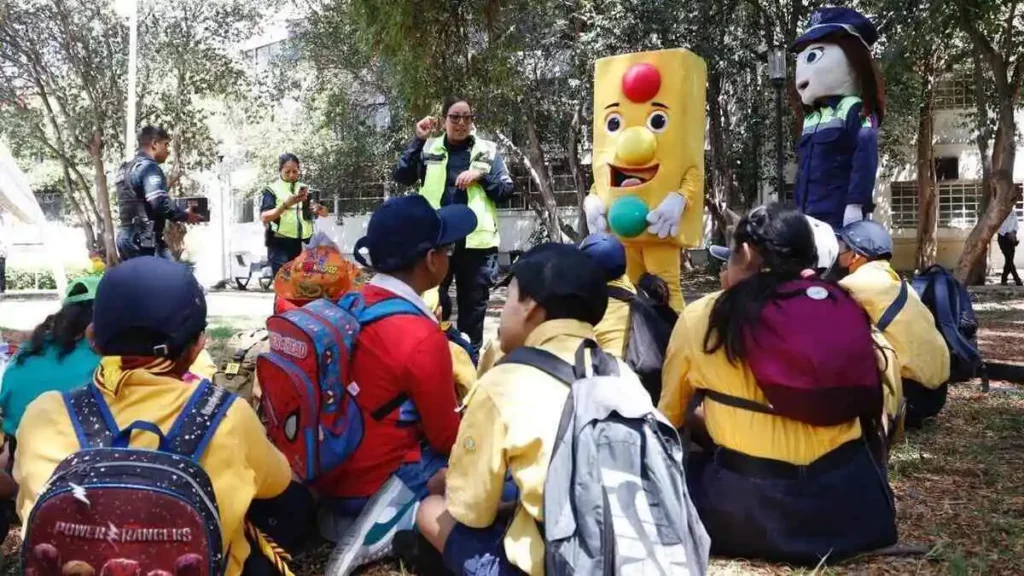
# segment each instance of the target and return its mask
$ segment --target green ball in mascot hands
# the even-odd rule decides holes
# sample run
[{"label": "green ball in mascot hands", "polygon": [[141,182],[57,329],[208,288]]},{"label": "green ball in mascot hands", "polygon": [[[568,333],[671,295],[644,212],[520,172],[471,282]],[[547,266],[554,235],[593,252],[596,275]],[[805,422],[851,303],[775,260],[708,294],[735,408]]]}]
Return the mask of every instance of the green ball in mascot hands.
[{"label": "green ball in mascot hands", "polygon": [[635,238],[644,232],[648,225],[646,218],[649,211],[647,206],[639,197],[630,195],[620,198],[613,203],[609,213],[608,219],[611,230],[617,235],[624,238]]}]

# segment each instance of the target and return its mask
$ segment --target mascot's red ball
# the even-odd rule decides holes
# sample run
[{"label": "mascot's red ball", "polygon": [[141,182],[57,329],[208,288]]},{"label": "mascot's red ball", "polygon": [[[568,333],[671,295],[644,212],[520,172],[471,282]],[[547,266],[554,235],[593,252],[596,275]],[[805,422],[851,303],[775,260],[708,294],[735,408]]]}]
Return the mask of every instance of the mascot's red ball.
[{"label": "mascot's red ball", "polygon": [[630,67],[622,78],[622,91],[630,101],[638,103],[646,102],[654,98],[660,90],[661,80],[660,73],[654,65],[647,63],[640,63]]}]

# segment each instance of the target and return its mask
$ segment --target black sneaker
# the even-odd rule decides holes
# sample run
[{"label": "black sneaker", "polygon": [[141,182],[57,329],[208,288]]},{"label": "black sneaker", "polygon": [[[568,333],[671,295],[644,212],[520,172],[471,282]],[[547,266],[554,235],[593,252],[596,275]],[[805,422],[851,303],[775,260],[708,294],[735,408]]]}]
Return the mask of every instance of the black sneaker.
[{"label": "black sneaker", "polygon": [[449,573],[444,565],[442,556],[424,537],[414,530],[396,531],[393,541],[393,552],[402,562],[406,571],[419,574],[441,575]]}]

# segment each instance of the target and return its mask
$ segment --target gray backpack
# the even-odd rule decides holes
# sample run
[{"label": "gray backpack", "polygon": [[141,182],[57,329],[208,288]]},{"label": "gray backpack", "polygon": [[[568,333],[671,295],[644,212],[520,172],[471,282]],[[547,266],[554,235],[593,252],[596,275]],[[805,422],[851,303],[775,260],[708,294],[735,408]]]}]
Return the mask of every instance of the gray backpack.
[{"label": "gray backpack", "polygon": [[[546,573],[550,576],[573,574],[696,576],[707,573],[710,541],[689,496],[682,467],[683,453],[677,431],[653,406],[650,397],[636,375],[627,370],[620,372],[620,364],[591,341],[585,341],[578,350],[574,367],[551,353],[535,348],[519,348],[501,362],[530,365],[572,386],[559,425],[544,490],[543,506],[545,521],[541,529],[546,545]],[[587,376],[586,352],[590,351],[592,374]]]}]

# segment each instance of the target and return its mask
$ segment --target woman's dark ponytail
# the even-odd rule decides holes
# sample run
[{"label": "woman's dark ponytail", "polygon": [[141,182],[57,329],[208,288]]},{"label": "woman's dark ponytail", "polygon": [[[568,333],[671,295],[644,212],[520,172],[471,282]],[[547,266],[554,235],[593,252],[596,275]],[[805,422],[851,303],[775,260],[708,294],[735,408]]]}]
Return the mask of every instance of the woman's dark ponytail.
[{"label": "woman's dark ponytail", "polygon": [[763,259],[761,271],[723,292],[713,306],[703,344],[704,353],[711,354],[724,347],[728,360],[734,363],[745,358],[744,334],[747,328],[757,321],[764,306],[777,295],[780,285],[799,278],[804,270],[815,266],[816,254],[813,232],[805,216],[797,210],[777,203],[773,203],[753,210],[738,223],[733,236],[733,250],[737,250],[746,243]]}]

